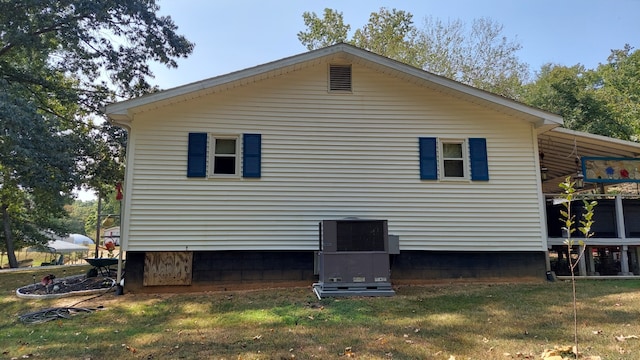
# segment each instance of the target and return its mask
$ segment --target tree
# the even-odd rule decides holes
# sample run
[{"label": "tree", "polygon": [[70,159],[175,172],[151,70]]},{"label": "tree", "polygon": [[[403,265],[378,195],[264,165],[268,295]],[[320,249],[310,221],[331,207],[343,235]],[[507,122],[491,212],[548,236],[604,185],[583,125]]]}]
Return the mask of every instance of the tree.
[{"label": "tree", "polygon": [[[58,117],[51,114],[41,113],[36,109],[29,93],[1,78],[0,85],[4,91],[0,91],[0,120],[2,131],[0,135],[0,210],[2,217],[2,247],[8,254],[10,266],[17,266],[14,249],[23,245],[26,238],[41,242],[47,241],[39,229],[48,229],[58,232],[63,231],[62,223],[56,220],[65,216],[63,207],[71,191],[80,179],[75,163],[75,155],[80,143],[78,135],[67,131]],[[57,106],[52,102],[51,107]]]},{"label": "tree", "polygon": [[368,23],[361,29],[356,30],[351,41],[355,46],[371,51],[420,68],[424,67],[425,63],[425,49],[423,45],[420,41],[420,35],[418,30],[413,24],[413,15],[407,12],[394,9],[390,11],[385,8],[381,8],[378,13],[371,13]]},{"label": "tree", "polygon": [[345,25],[343,19],[342,13],[325,7],[324,16],[321,20],[314,12],[303,12],[304,23],[308,30],[306,32],[302,31],[297,34],[299,41],[310,50],[326,47],[333,44],[344,42],[350,29],[350,25]]},{"label": "tree", "polygon": [[[121,215],[121,202],[116,200],[116,195],[115,191],[105,193],[101,202],[101,207],[99,210],[97,201],[92,202],[90,211],[85,218],[85,226],[84,230],[86,234],[92,236],[96,235],[98,218],[98,211],[102,215]],[[104,224],[105,217],[100,218],[102,229],[114,226],[120,226],[120,217],[115,216],[113,225],[108,225]]]},{"label": "tree", "polygon": [[356,30],[351,40],[346,39],[350,26],[343,23],[342,13],[326,8],[324,18],[320,19],[315,13],[304,12],[303,16],[307,29],[298,33],[298,39],[310,50],[345,41],[359,47],[457,81],[511,98],[517,99],[520,93],[519,88],[528,81],[529,68],[527,64],[520,61],[516,55],[522,46],[515,41],[511,41],[502,35],[503,27],[489,19],[476,19],[469,29],[461,20],[446,22],[427,17],[422,28],[415,27],[411,13],[394,9],[381,8],[378,12],[372,13],[367,24]]},{"label": "tree", "polygon": [[[578,344],[577,295],[576,288],[575,269],[584,258],[586,250],[586,245],[585,241],[592,237],[593,233],[591,230],[594,223],[593,217],[597,201],[582,199],[584,211],[579,221],[580,226],[577,226],[577,230],[583,235],[585,240],[581,240],[576,244],[572,236],[576,229],[576,216],[572,212],[572,202],[576,200],[577,196],[575,186],[575,182],[571,182],[571,177],[567,177],[564,182],[560,183],[559,185],[563,192],[560,196],[561,203],[563,207],[560,220],[562,221],[564,226],[562,228],[566,234],[566,238],[564,243],[567,247],[568,263],[571,275],[572,291],[572,300],[574,320],[574,347],[573,351],[575,358],[579,358]],[[576,258],[574,259],[572,255],[574,248],[577,244]]]},{"label": "tree", "polygon": [[[598,97],[607,103],[610,111],[616,122],[627,125],[633,128],[633,133],[628,138],[636,141],[640,140],[640,83],[637,78],[640,78],[640,50],[633,51],[632,47],[627,44],[621,49],[612,51],[605,64],[600,64],[595,71],[597,78],[595,82],[595,91]],[[625,138],[628,134],[624,134],[616,137]],[[627,126],[623,130],[629,130]]]},{"label": "tree", "polygon": [[469,29],[463,21],[455,20],[446,22],[430,17],[426,17],[421,35],[421,42],[424,46],[428,58],[423,67],[426,70],[461,82],[488,91],[513,99],[517,99],[520,93],[519,88],[529,80],[529,66],[517,58],[517,53],[522,47],[516,40],[508,40],[503,34],[503,26],[487,18],[474,19]]},{"label": "tree", "polygon": [[105,184],[122,177],[122,146],[125,140],[125,133],[106,124],[99,125],[101,110],[105,104],[116,99],[136,96],[155,90],[147,81],[153,77],[148,64],[153,61],[175,68],[176,58],[186,56],[192,52],[193,44],[176,32],[177,28],[170,17],[157,17],[158,6],[154,0],[34,0],[25,2],[0,1],[0,130],[0,210],[2,214],[2,245],[8,253],[10,266],[16,268],[15,247],[30,241],[44,241],[41,230],[66,231],[59,220],[65,213],[63,206],[70,202],[72,189],[82,184],[101,190]]},{"label": "tree", "polygon": [[74,233],[87,235],[91,237],[95,234],[95,227],[87,229],[87,219],[95,213],[96,202],[95,200],[83,201],[77,199],[70,205],[65,206],[65,209],[69,215],[66,221],[68,223],[67,228],[70,233]]},{"label": "tree", "polygon": [[640,52],[630,53],[630,48],[625,46],[625,50],[613,50],[607,64],[600,64],[596,70],[588,70],[579,64],[570,67],[551,64],[547,64],[542,67],[534,82],[526,85],[523,89],[522,101],[530,105],[561,115],[564,119],[564,126],[571,129],[627,140],[637,140],[640,127],[640,106],[638,102],[640,98],[640,84],[635,80],[640,72]]}]

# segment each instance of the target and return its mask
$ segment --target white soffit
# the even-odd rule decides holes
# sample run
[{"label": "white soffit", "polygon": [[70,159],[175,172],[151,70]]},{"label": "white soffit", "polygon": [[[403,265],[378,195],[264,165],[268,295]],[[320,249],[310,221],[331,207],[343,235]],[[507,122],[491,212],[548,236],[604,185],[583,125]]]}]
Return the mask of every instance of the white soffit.
[{"label": "white soffit", "polygon": [[539,135],[538,136],[539,151],[544,154],[543,164],[548,170],[549,178],[562,177],[575,174],[577,169],[575,164],[576,158],[585,156],[606,157],[618,157],[633,158],[640,157],[640,143],[612,138],[559,127]]}]

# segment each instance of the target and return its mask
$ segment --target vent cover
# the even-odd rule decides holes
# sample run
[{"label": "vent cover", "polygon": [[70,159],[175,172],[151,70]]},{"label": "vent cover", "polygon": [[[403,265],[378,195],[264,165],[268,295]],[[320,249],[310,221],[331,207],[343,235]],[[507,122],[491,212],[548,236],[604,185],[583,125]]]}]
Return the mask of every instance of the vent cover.
[{"label": "vent cover", "polygon": [[352,91],[352,76],[351,65],[330,65],[330,91]]}]

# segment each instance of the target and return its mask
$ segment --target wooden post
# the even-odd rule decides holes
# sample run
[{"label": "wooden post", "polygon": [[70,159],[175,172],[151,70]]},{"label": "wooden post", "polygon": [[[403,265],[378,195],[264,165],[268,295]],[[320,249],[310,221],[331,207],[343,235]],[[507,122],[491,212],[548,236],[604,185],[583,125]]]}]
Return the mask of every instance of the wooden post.
[{"label": "wooden post", "polygon": [[[626,230],[624,220],[624,209],[622,201],[622,197],[619,193],[615,199],[615,209],[616,213],[618,238],[622,239],[622,241],[626,241]],[[629,275],[628,248],[627,244],[620,246],[620,262],[621,264],[620,275]]]},{"label": "wooden post", "polygon": [[[585,246],[585,254],[582,255],[584,256],[581,256],[578,263],[579,275],[582,276],[586,276],[587,274],[586,260],[585,256],[587,250]],[[577,247],[580,248],[580,246]]]},{"label": "wooden post", "polygon": [[588,264],[589,270],[588,275],[592,276],[596,275],[595,266],[595,262],[593,256],[593,251],[591,247],[586,247],[585,257],[586,257]]},{"label": "wooden post", "polygon": [[621,249],[621,254],[620,252],[621,258],[620,257],[621,266],[621,271],[620,275],[634,275],[629,271],[628,250],[628,245],[623,245],[619,248]]}]

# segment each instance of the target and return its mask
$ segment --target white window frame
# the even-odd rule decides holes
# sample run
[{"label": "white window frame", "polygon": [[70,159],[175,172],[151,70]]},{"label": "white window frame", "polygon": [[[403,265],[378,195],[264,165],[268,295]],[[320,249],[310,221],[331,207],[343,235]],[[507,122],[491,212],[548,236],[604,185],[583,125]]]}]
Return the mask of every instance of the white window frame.
[{"label": "white window frame", "polygon": [[[209,134],[210,142],[211,144],[209,154],[209,177],[222,178],[240,178],[240,169],[241,155],[240,151],[241,147],[241,139],[240,135],[236,134]],[[235,157],[235,165],[234,174],[221,174],[215,173],[215,160],[216,156],[227,157]],[[216,141],[220,139],[230,139],[235,140],[235,154],[232,155],[228,154],[215,154],[216,145]]]},{"label": "white window frame", "polygon": [[[469,161],[469,155],[467,141],[466,139],[439,139],[438,144],[438,153],[439,169],[441,169],[439,176],[441,180],[449,180],[458,181],[469,180],[470,176]],[[463,176],[460,177],[456,176],[446,176],[445,171],[445,160],[461,160],[462,162]],[[461,158],[445,158],[444,153],[444,148],[445,144],[459,144],[461,147]]]}]

